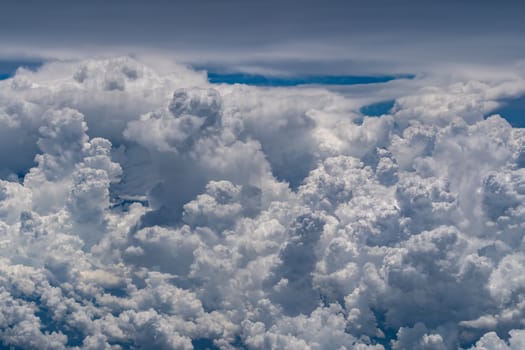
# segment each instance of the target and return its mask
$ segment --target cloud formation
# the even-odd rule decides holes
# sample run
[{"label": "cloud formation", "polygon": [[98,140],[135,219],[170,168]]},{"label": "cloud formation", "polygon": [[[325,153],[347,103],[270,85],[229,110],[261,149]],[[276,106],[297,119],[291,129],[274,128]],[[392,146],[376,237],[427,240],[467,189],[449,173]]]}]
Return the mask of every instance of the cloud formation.
[{"label": "cloud formation", "polygon": [[512,128],[500,115],[488,116],[500,99],[525,93],[525,79],[434,81],[434,86],[407,88],[407,95],[397,99],[390,114],[374,118],[360,115],[363,99],[318,88],[268,88],[209,84],[203,74],[177,65],[162,73],[138,60],[127,58],[50,63],[35,72],[22,69],[12,78],[0,82],[0,340],[4,347],[55,349],[209,348],[230,349],[522,349],[525,343],[525,258],[523,241],[525,202],[525,131]]}]

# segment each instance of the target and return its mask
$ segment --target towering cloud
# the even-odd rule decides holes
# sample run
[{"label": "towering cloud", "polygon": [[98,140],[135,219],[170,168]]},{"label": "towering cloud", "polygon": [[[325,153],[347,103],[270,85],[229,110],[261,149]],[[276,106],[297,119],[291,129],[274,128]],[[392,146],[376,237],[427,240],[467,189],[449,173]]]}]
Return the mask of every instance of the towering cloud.
[{"label": "towering cloud", "polygon": [[203,73],[175,65],[161,73],[137,59],[127,58],[48,63],[36,72],[22,69],[12,78],[0,82],[0,342],[4,347],[55,349],[77,348],[88,349],[397,349],[522,349],[525,343],[525,257],[523,244],[525,201],[525,131],[511,127],[500,115],[489,116],[500,99],[525,93],[525,80],[446,81],[425,76],[416,83],[406,81],[405,95],[397,99],[390,113],[375,118],[359,114],[364,101],[357,92],[342,95],[319,87],[262,88],[208,83]]}]

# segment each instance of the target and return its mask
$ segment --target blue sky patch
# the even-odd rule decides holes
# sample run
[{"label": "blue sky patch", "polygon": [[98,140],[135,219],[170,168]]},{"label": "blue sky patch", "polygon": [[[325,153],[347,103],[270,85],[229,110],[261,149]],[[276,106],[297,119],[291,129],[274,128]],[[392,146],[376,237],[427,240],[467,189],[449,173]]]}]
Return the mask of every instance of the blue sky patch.
[{"label": "blue sky patch", "polygon": [[382,101],[367,105],[361,107],[360,112],[361,113],[367,116],[380,116],[384,114],[388,114],[393,107],[395,103],[395,100],[388,100],[386,101]]},{"label": "blue sky patch", "polygon": [[35,70],[41,67],[43,63],[42,61],[22,60],[0,60],[0,80],[4,80],[9,78],[13,76],[18,68],[22,67],[27,68],[31,70]]},{"label": "blue sky patch", "polygon": [[512,127],[519,128],[525,128],[525,95],[517,98],[508,99],[501,101],[503,105],[497,109],[491,112],[491,114],[499,114],[510,123]]},{"label": "blue sky patch", "polygon": [[228,73],[208,72],[208,79],[210,83],[243,84],[256,86],[279,87],[283,87],[305,85],[351,85],[366,84],[383,83],[398,79],[413,79],[414,75],[390,75],[368,76],[340,75],[323,75],[301,76],[270,76],[254,74],[238,73]]},{"label": "blue sky patch", "polygon": [[220,349],[218,347],[214,345],[213,341],[210,339],[204,338],[201,338],[197,339],[193,339],[192,342],[194,349],[199,350],[216,350]]}]

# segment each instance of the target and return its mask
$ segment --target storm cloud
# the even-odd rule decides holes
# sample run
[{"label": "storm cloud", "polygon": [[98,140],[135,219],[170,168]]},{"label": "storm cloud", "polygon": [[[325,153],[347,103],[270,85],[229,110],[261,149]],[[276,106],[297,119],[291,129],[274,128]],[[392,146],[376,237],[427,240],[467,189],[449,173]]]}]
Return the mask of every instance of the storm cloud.
[{"label": "storm cloud", "polygon": [[[0,82],[0,312],[0,340],[5,347],[60,349],[202,348],[239,349],[522,349],[524,342],[524,291],[525,131],[511,126],[502,116],[492,114],[502,99],[525,94],[524,74],[496,79],[444,79],[435,76],[381,84],[374,92],[347,91],[343,94],[315,86],[270,88],[208,83],[205,73],[174,64],[160,68],[133,57],[46,63],[37,70],[19,69],[13,77]],[[391,83],[402,86],[389,113],[370,118],[359,111],[371,100],[383,98]]]},{"label": "storm cloud", "polygon": [[524,6],[521,1],[505,0],[499,3],[483,0],[444,1],[384,0],[329,0],[322,3],[312,0],[272,0],[261,2],[236,0],[216,1],[205,0],[187,1],[158,0],[152,3],[137,0],[93,1],[77,3],[61,0],[42,1],[32,0],[4,0],[0,11],[6,14],[0,24],[0,57],[13,59],[28,58],[72,58],[129,54],[148,56],[164,55],[194,66],[213,67],[218,70],[227,70],[290,74],[416,73],[450,66],[463,65],[470,69],[497,65],[501,67],[511,65],[523,59],[525,53],[522,44],[525,27],[522,17]]}]

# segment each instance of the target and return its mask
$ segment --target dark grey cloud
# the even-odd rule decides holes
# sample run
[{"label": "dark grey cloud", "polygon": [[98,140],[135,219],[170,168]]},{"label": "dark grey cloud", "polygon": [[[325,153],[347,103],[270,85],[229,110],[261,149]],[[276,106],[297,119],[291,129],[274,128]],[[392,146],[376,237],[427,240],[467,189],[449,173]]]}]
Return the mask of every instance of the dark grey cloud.
[{"label": "dark grey cloud", "polygon": [[376,71],[409,68],[410,63],[421,71],[427,65],[447,61],[490,63],[516,60],[524,55],[520,41],[525,29],[522,17],[524,6],[521,1],[416,1],[412,0],[390,1],[386,0],[358,1],[333,0],[324,2],[309,0],[266,1],[262,2],[233,0],[219,1],[202,0],[192,1],[96,1],[73,3],[66,1],[26,1],[6,1],[2,3],[2,12],[7,14],[0,24],[0,40],[3,53],[37,55],[66,53],[73,55],[80,52],[106,54],[117,51],[131,53],[159,50],[172,52],[175,56],[190,63],[264,67],[287,71],[309,71],[326,69],[352,71],[367,69]]}]

